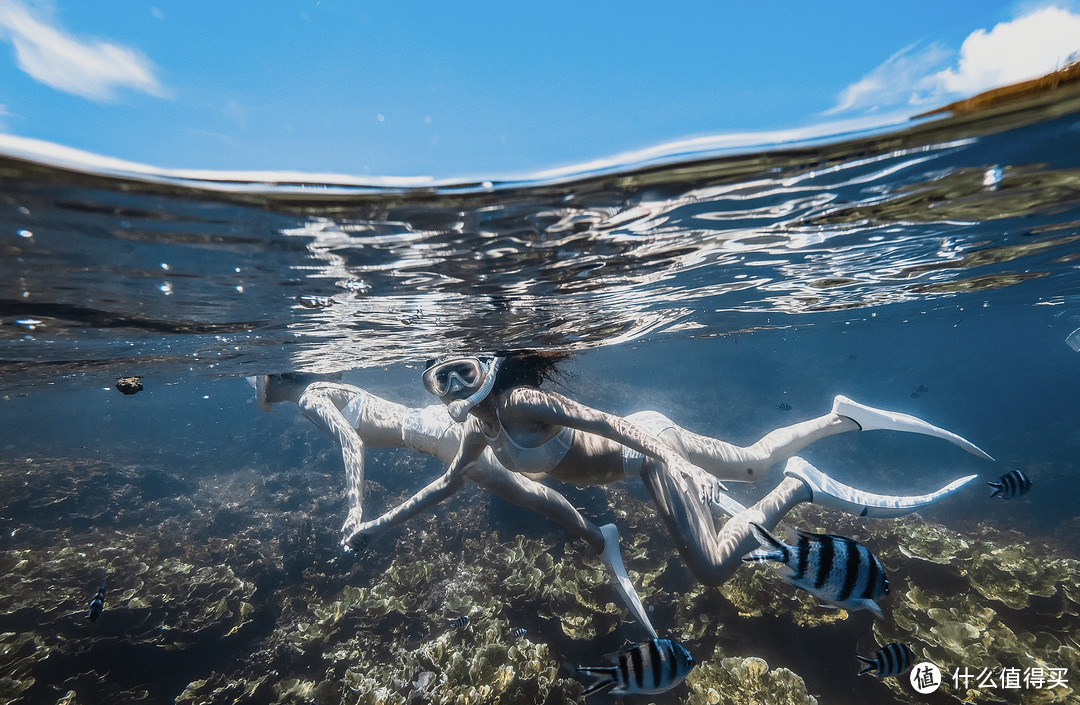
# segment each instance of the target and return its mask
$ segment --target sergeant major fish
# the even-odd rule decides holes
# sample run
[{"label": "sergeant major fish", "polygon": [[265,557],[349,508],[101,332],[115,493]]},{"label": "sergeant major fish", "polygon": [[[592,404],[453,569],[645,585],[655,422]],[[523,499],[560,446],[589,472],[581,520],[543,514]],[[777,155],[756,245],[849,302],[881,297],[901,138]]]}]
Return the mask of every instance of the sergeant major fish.
[{"label": "sergeant major fish", "polygon": [[106,579],[104,577],[99,587],[90,602],[87,617],[91,623],[96,622],[103,610],[105,599]]},{"label": "sergeant major fish", "polygon": [[996,482],[989,482],[988,485],[995,490],[990,497],[992,498],[999,495],[1004,499],[1013,499],[1021,496],[1027,493],[1030,489],[1032,484],[1029,478],[1020,470],[1013,470],[1001,476]]},{"label": "sergeant major fish", "polygon": [[893,642],[884,646],[877,651],[872,659],[856,655],[859,660],[867,664],[857,675],[861,675],[871,672],[878,677],[898,676],[909,670],[913,665],[915,656],[913,652],[907,645],[900,642]]},{"label": "sergeant major fish", "polygon": [[449,619],[449,625],[454,628],[459,630],[463,629],[468,626],[470,622],[470,618],[466,615],[461,616],[453,619]]},{"label": "sergeant major fish", "polygon": [[604,657],[614,665],[598,667],[578,667],[579,672],[597,677],[596,681],[583,691],[584,697],[611,686],[611,693],[617,695],[662,693],[675,687],[682,682],[694,666],[694,660],[690,653],[679,643],[666,639],[653,639],[629,647],[619,652],[608,654]]},{"label": "sergeant major fish", "polygon": [[795,546],[784,543],[761,525],[751,521],[752,532],[763,547],[743,557],[743,562],[754,563],[777,561],[783,563],[785,567],[781,574],[789,583],[808,592],[829,604],[852,611],[868,608],[877,618],[885,618],[877,602],[889,593],[888,582],[884,566],[865,546],[849,538],[839,536],[798,531],[798,542]]}]

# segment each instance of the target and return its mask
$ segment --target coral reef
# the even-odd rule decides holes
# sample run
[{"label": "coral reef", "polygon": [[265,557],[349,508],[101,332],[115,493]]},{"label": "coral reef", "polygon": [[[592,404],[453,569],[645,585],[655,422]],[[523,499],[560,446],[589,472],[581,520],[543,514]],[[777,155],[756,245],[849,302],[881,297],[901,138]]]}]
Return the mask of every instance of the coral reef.
[{"label": "coral reef", "polygon": [[410,650],[397,647],[388,661],[392,666],[373,667],[362,663],[348,667],[344,676],[345,687],[359,705],[407,705],[411,703],[522,703],[575,702],[583,688],[573,679],[558,678],[558,666],[551,658],[546,645],[510,638],[511,627],[508,622],[495,618],[472,630],[446,631]]},{"label": "coral reef", "polygon": [[756,705],[763,702],[772,705],[817,705],[817,699],[810,695],[802,678],[787,668],[770,669],[767,662],[757,657],[726,657],[718,647],[711,656],[694,669],[688,677],[689,695],[685,701],[686,705]]},{"label": "coral reef", "polygon": [[[176,702],[181,705],[300,703],[392,704],[584,702],[571,664],[590,662],[644,635],[627,617],[600,561],[588,548],[542,522],[513,534],[491,516],[493,500],[457,497],[348,556],[341,553],[329,517],[340,512],[342,502],[334,479],[242,470],[192,481],[157,471],[98,463],[36,460],[29,474],[24,466],[1,472],[0,603],[0,703]],[[917,518],[870,520],[803,506],[788,516],[787,524],[849,535],[872,546],[889,568],[893,589],[885,621],[821,608],[812,597],[791,587],[766,567],[743,567],[721,587],[703,587],[691,578],[648,502],[618,487],[597,494],[587,511],[600,518],[608,506],[620,530],[626,564],[662,636],[681,641],[698,662],[684,684],[651,700],[656,703],[709,703],[920,702],[901,678],[858,678],[854,656],[871,642],[903,641],[947,674],[940,701],[1076,702],[1072,686],[1019,690],[952,686],[951,669],[1080,669],[1080,561],[1025,536],[984,527],[961,534]],[[105,611],[94,624],[86,619],[87,603],[104,575],[108,576]],[[395,504],[394,493],[373,484],[370,495]],[[470,625],[456,630],[448,621],[469,615]],[[517,627],[528,627],[526,638],[513,636]]]}]

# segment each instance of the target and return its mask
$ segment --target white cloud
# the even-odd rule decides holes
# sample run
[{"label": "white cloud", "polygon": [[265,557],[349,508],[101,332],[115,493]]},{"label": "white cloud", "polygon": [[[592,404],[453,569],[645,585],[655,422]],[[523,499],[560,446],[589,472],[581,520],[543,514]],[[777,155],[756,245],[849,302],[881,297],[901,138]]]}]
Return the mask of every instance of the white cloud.
[{"label": "white cloud", "polygon": [[832,114],[865,107],[868,112],[887,107],[894,107],[899,104],[919,105],[927,101],[935,91],[934,72],[946,63],[950,57],[949,52],[936,44],[918,50],[915,45],[910,45],[892,55],[883,63],[857,82],[848,86],[840,95],[835,107],[825,113]]},{"label": "white cloud", "polygon": [[976,93],[999,86],[1037,77],[1061,67],[1072,54],[1080,49],[1080,15],[1058,7],[1043,7],[1012,21],[1000,23],[988,32],[982,29],[976,30],[965,39],[961,47],[958,65],[937,74],[935,78],[945,91],[953,93]]},{"label": "white cloud", "polygon": [[26,6],[16,0],[0,0],[0,37],[13,43],[18,67],[37,80],[59,90],[99,101],[112,99],[120,88],[129,88],[162,97],[168,94],[155,76],[152,63],[138,51],[106,41],[82,41],[32,14]]},{"label": "white cloud", "polygon": [[979,29],[968,35],[957,53],[935,44],[917,51],[912,45],[896,53],[857,82],[850,85],[838,96],[837,103],[827,114],[859,110],[870,112],[884,108],[900,106],[919,106],[972,95],[999,86],[1036,77],[1060,68],[1080,49],[1080,15],[1056,6],[1044,6],[1029,11],[1015,19],[997,24],[991,30]]}]

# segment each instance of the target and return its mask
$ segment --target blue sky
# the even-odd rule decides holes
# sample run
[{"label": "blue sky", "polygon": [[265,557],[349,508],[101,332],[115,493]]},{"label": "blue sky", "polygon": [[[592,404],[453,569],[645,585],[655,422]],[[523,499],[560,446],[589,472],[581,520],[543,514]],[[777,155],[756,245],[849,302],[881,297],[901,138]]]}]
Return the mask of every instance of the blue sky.
[{"label": "blue sky", "polygon": [[606,2],[365,2],[358,0],[125,0],[0,0],[0,134],[43,140],[104,156],[171,169],[264,170],[346,174],[493,178],[533,174],[563,166],[789,138],[895,120],[986,88],[1053,70],[1080,48],[1080,10],[1072,3],[910,1],[905,3],[726,2],[660,3]]}]

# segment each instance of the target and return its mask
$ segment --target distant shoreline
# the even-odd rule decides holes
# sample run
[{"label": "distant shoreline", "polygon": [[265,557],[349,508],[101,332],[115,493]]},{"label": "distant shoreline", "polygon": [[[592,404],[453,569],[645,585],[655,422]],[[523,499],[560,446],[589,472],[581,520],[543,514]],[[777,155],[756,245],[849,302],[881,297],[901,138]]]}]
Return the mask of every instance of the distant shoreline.
[{"label": "distant shoreline", "polygon": [[1080,80],[1080,61],[1075,61],[1062,68],[1037,78],[1006,85],[983,92],[969,98],[953,102],[935,109],[912,116],[915,119],[946,113],[954,115],[975,113],[995,107],[1044,94]]}]

